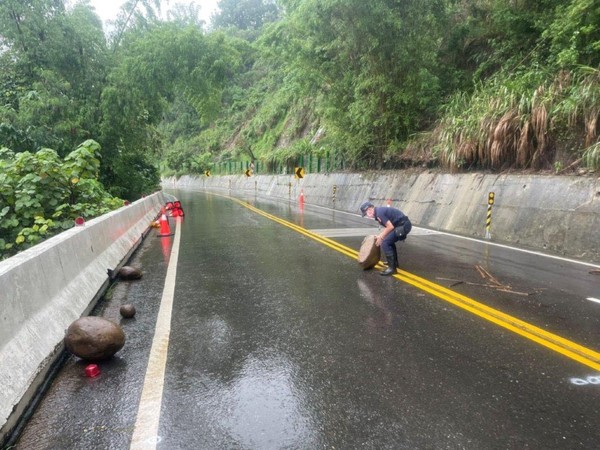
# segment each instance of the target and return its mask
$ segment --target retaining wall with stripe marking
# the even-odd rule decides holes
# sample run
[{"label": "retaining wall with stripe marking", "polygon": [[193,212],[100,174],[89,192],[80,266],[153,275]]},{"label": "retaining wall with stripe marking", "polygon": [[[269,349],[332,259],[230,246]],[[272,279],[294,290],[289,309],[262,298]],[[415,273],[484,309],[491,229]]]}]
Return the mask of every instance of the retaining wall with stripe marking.
[{"label": "retaining wall with stripe marking", "polygon": [[163,181],[164,188],[233,190],[238,193],[276,198],[297,202],[302,192],[306,204],[320,205],[358,214],[359,205],[367,199],[378,205],[390,204],[404,211],[415,225],[485,239],[488,193],[495,192],[490,231],[492,241],[518,245],[532,249],[593,262],[600,262],[600,177],[515,175],[459,174],[399,171],[386,172],[323,174],[307,174],[301,179],[295,179],[293,175],[213,176],[171,178]]},{"label": "retaining wall with stripe marking", "polygon": [[142,237],[158,214],[165,201],[163,193],[159,192],[55,236],[11,258],[0,262],[0,446],[15,425],[47,374],[53,362],[61,353],[65,331],[72,322],[90,311],[109,283],[107,269],[115,269],[124,262],[141,241]]}]

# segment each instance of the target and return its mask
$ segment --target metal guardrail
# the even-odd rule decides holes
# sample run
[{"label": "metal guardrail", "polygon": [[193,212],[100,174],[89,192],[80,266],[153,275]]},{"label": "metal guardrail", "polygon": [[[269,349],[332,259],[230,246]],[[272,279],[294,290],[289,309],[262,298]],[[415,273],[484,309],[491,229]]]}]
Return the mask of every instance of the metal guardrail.
[{"label": "metal guardrail", "polygon": [[289,174],[293,174],[296,167],[303,167],[306,173],[329,173],[338,171],[342,171],[347,167],[344,158],[332,153],[321,157],[313,155],[302,155],[297,158],[290,159],[284,163],[258,160],[230,161],[215,163],[210,170],[211,175],[226,175],[245,174],[249,169],[254,174],[272,175]]}]

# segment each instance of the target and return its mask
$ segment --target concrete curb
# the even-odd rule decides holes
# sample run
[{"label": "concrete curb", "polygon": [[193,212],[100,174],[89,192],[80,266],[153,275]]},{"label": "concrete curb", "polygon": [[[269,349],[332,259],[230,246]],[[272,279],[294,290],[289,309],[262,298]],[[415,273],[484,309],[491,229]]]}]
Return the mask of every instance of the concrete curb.
[{"label": "concrete curb", "polygon": [[0,444],[14,427],[46,375],[53,361],[59,358],[66,329],[73,321],[90,311],[109,282],[106,270],[118,267],[140,242],[143,235],[164,204],[164,195],[160,192],[90,221],[83,226],[74,227],[0,263],[0,312],[0,362]]},{"label": "concrete curb", "polygon": [[307,174],[303,179],[296,179],[291,175],[276,175],[192,177],[171,178],[163,180],[163,187],[190,189],[210,189],[296,201],[302,191],[305,203],[329,207],[358,214],[358,206],[367,199],[378,205],[390,204],[404,211],[415,225],[485,239],[489,192],[495,192],[495,201],[491,213],[491,241],[512,244],[588,261],[600,262],[600,178],[569,176],[451,174],[405,171],[390,172]]}]

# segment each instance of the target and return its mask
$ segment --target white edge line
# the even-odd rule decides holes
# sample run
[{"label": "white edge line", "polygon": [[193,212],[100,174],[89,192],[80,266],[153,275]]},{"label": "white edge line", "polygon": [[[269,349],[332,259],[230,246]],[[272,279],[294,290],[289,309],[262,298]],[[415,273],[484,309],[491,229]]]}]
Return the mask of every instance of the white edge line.
[{"label": "white edge line", "polygon": [[598,303],[600,303],[600,299],[597,299],[592,297],[588,297],[587,300]]},{"label": "white edge line", "polygon": [[178,222],[169,260],[162,298],[155,328],[155,332],[150,353],[139,405],[133,435],[129,449],[156,449],[156,445],[160,440],[158,433],[159,422],[163,391],[172,312],[181,230],[180,222]]}]

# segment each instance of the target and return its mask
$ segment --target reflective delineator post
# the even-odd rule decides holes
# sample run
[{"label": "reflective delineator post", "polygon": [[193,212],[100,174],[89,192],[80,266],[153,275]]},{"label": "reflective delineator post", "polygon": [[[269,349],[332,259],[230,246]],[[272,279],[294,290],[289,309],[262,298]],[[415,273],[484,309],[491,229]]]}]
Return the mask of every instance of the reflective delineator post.
[{"label": "reflective delineator post", "polygon": [[490,192],[488,195],[488,203],[486,221],[486,231],[485,238],[487,239],[491,239],[491,232],[490,234],[491,224],[492,206],[494,203],[495,192]]},{"label": "reflective delineator post", "polygon": [[90,364],[85,367],[85,375],[90,378],[94,378],[101,374],[98,365],[94,364]]},{"label": "reflective delineator post", "polygon": [[336,195],[337,189],[337,185],[334,185],[333,188],[333,206],[335,209]]}]

